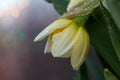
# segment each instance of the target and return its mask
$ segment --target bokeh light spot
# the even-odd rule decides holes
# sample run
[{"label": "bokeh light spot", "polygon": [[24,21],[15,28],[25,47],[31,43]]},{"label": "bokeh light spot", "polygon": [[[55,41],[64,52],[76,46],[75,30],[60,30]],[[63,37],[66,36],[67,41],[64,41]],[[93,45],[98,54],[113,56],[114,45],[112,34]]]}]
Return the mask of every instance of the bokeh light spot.
[{"label": "bokeh light spot", "polygon": [[13,17],[18,18],[20,14],[19,10],[15,9],[17,10],[13,10],[12,15]]},{"label": "bokeh light spot", "polygon": [[16,18],[20,16],[19,15],[21,11],[22,10],[28,6],[28,2],[30,1],[27,0],[0,0],[0,18],[3,17],[9,17],[12,13],[12,16]]}]

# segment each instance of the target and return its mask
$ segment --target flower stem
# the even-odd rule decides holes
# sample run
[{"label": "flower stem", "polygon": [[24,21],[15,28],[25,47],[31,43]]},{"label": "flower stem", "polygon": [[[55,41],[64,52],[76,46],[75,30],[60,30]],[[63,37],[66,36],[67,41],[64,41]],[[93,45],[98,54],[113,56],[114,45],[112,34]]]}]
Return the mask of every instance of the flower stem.
[{"label": "flower stem", "polygon": [[88,80],[88,77],[87,70],[85,62],[79,69],[79,70],[76,71],[77,80]]}]

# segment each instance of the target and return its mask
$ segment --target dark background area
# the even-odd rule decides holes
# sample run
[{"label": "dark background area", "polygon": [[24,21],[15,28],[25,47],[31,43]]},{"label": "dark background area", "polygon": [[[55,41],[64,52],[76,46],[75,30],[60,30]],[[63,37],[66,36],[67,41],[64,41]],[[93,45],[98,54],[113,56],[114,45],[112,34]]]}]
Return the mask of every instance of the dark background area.
[{"label": "dark background area", "polygon": [[70,63],[69,59],[65,59],[53,58],[51,54],[44,54],[44,47],[47,39],[44,40],[40,42],[36,43],[33,42],[34,39],[38,34],[41,31],[49,24],[55,20],[59,17],[59,14],[56,12],[51,4],[49,4],[43,0],[29,0],[29,4],[28,7],[21,11],[20,15],[16,18],[12,17],[0,17],[0,80],[73,80],[74,76],[74,73],[70,64]]}]

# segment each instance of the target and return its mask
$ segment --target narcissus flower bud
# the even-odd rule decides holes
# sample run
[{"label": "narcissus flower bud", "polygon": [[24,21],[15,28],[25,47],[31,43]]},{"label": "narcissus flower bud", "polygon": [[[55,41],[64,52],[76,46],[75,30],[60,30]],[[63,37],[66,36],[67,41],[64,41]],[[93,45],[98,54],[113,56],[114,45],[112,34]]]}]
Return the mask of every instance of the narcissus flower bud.
[{"label": "narcissus flower bud", "polygon": [[67,19],[58,19],[47,27],[40,33],[39,34],[35,39],[34,42],[39,41],[43,39],[49,35],[47,43],[45,49],[45,53],[49,53],[51,52],[54,57],[71,58],[71,64],[73,68],[73,69],[77,70],[83,62],[84,62],[88,52],[89,48],[89,44],[90,44],[89,40],[89,36],[87,32],[86,31],[83,26],[77,26],[73,20]]},{"label": "narcissus flower bud", "polygon": [[119,80],[117,78],[110,70],[106,68],[105,70],[104,68],[104,74],[105,80]]}]

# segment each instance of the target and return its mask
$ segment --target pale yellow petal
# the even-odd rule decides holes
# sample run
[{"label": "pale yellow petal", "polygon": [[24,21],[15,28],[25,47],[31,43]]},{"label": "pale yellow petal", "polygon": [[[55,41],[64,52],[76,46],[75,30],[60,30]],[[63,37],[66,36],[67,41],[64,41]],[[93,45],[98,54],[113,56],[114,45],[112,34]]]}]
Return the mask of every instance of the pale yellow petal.
[{"label": "pale yellow petal", "polygon": [[47,27],[41,32],[40,32],[36,38],[34,39],[35,43],[37,41],[39,41],[43,39],[49,35],[51,33],[57,29],[66,27],[67,26],[71,24],[72,22],[72,20],[66,19],[59,19],[55,21]]},{"label": "pale yellow petal", "polygon": [[70,51],[69,51],[72,47],[74,43],[73,40],[74,37],[76,33],[78,28],[75,24],[71,24],[70,26],[66,28],[61,32],[57,34],[54,34],[52,40],[53,41],[52,50],[51,51],[53,56],[56,57],[70,57]]},{"label": "pale yellow petal", "polygon": [[44,50],[44,53],[50,53],[51,52],[52,42],[51,36],[49,36]]},{"label": "pale yellow petal", "polygon": [[75,39],[75,43],[71,51],[71,64],[73,68],[73,69],[77,70],[80,66],[85,60],[89,49],[89,44],[90,44],[89,40],[89,36],[85,29],[82,27],[80,27],[76,35],[74,41]]}]

